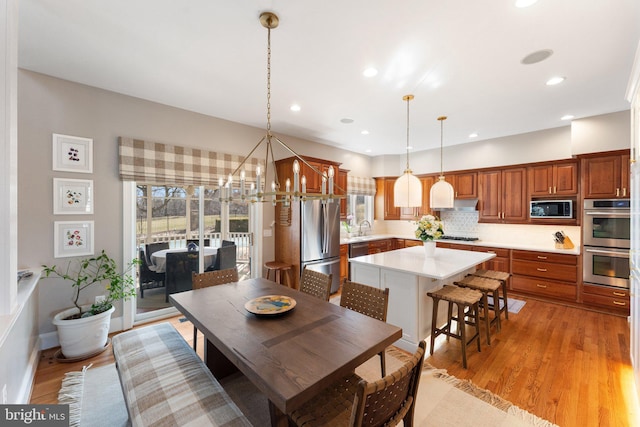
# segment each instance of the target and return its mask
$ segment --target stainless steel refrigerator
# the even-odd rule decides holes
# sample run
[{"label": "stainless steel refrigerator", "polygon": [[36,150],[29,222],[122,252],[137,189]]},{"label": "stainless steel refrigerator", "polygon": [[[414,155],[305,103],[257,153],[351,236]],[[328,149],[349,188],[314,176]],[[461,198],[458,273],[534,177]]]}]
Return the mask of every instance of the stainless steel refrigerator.
[{"label": "stainless steel refrigerator", "polygon": [[331,291],[333,293],[338,291],[340,283],[340,203],[336,201],[323,203],[319,200],[301,201],[301,209],[300,272],[306,267],[324,273],[333,275]]}]

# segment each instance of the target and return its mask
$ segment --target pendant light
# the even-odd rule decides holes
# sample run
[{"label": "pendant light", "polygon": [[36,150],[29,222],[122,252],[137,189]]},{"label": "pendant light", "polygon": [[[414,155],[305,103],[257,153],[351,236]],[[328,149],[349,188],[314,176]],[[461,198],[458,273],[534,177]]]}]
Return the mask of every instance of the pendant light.
[{"label": "pendant light", "polygon": [[396,180],[394,186],[394,207],[422,207],[422,186],[421,182],[417,177],[413,175],[409,165],[409,102],[415,97],[409,94],[404,96],[403,100],[407,102],[407,131],[406,154],[406,168],[403,175]]},{"label": "pendant light", "polygon": [[445,116],[441,116],[436,120],[439,120],[441,125],[441,141],[440,154],[441,172],[438,181],[431,187],[430,194],[430,207],[433,209],[454,208],[454,190],[451,184],[446,181],[443,172],[443,124],[447,117]]}]

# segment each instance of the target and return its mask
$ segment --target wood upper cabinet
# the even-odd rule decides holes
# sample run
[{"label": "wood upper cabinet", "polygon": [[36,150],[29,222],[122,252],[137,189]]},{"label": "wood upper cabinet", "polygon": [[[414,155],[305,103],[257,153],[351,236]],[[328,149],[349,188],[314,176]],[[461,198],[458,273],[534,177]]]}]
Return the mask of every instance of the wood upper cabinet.
[{"label": "wood upper cabinet", "polygon": [[[419,217],[421,211],[421,207],[409,208],[399,208],[394,205],[394,187],[396,178],[379,178],[377,181],[377,189],[381,188],[378,182],[382,182],[384,205],[384,220],[414,220]],[[424,194],[423,196],[423,205],[424,203]],[[423,195],[424,193],[424,186],[423,188]]]},{"label": "wood upper cabinet", "polygon": [[528,182],[529,194],[533,197],[556,196],[577,196],[578,192],[578,162],[570,162],[551,165],[532,166],[528,168]]},{"label": "wood upper cabinet", "polygon": [[483,171],[478,173],[479,218],[479,222],[508,222],[521,223],[527,221],[526,182],[526,168],[513,168],[498,170]]},{"label": "wood upper cabinet", "polygon": [[[298,160],[300,165],[300,179],[305,175],[307,183],[307,192],[312,193],[319,193],[321,189],[322,176],[312,169],[312,167],[320,173],[326,172],[330,166],[334,166],[335,178],[335,183],[346,190],[346,174],[342,177],[339,169],[340,163],[302,156],[308,164]],[[293,161],[297,159],[294,157],[289,157],[275,162],[277,170],[278,176],[282,191],[284,191],[285,182],[288,177],[291,181],[293,187]],[[339,190],[335,187],[334,193],[339,195]],[[338,182],[344,178],[344,186]]]},{"label": "wood upper cabinet", "polygon": [[629,166],[630,154],[627,152],[619,154],[594,157],[587,157],[582,159],[582,176],[583,198],[630,198],[629,175]]},{"label": "wood upper cabinet", "polygon": [[423,197],[422,200],[422,206],[420,210],[419,215],[420,216],[431,214],[430,199],[430,190],[432,186],[435,182],[437,178],[433,176],[427,176],[425,177],[421,177],[420,180],[422,184]]},{"label": "wood upper cabinet", "polygon": [[445,180],[453,186],[455,198],[462,199],[474,199],[478,197],[477,186],[477,172],[468,172],[464,173],[445,175]]},{"label": "wood upper cabinet", "polygon": [[[346,197],[347,191],[347,175],[349,171],[344,169],[338,169],[338,172],[336,182],[337,186],[335,189],[335,193],[341,195],[345,195]],[[346,219],[347,213],[347,200],[348,199],[344,198],[340,200],[340,219]]]}]

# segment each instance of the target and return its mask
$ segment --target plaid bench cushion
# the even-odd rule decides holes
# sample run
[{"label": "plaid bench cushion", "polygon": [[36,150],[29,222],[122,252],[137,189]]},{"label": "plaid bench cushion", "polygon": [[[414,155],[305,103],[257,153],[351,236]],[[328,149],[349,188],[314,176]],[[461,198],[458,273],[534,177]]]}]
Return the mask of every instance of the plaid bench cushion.
[{"label": "plaid bench cushion", "polygon": [[132,330],[115,336],[112,341],[114,354],[119,375],[132,426],[252,426],[223,389],[202,361],[177,331],[168,322]]}]

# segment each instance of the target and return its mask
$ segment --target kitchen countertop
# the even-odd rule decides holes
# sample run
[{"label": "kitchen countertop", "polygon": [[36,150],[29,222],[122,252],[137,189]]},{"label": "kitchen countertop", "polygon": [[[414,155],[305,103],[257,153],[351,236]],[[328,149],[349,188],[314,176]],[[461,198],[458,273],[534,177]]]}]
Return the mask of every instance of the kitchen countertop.
[{"label": "kitchen countertop", "polygon": [[375,266],[388,270],[392,270],[440,280],[448,279],[488,260],[495,257],[496,253],[474,252],[463,250],[436,248],[434,257],[426,257],[423,247],[415,246],[397,250],[362,256],[348,259],[351,263]]},{"label": "kitchen countertop", "polygon": [[[472,241],[448,240],[440,240],[440,242],[462,245],[490,247],[512,249],[534,251],[548,252],[573,255],[580,255],[580,248],[578,244],[572,249],[559,249],[555,248],[555,244],[550,238],[548,244],[541,244],[525,242],[508,243],[504,242],[496,242],[484,240]],[[348,244],[394,238],[413,240],[419,240],[412,236],[410,237],[388,234],[372,234],[363,236],[347,238],[343,237],[340,241],[341,244]]]}]

